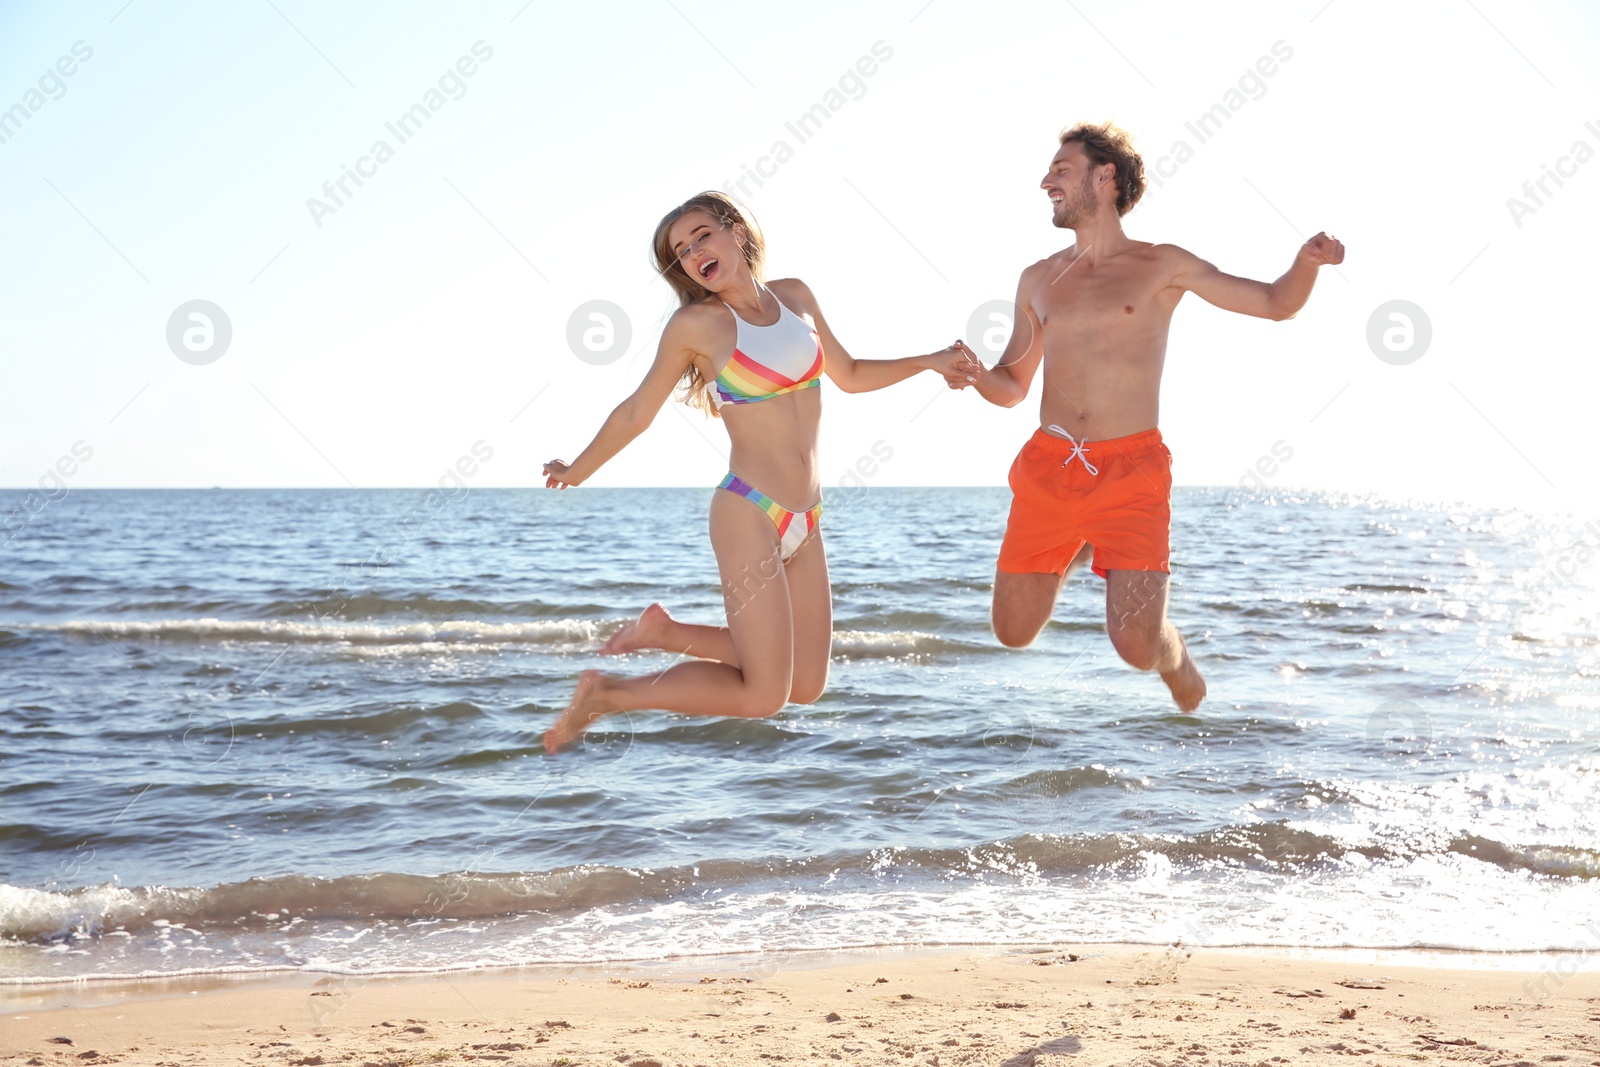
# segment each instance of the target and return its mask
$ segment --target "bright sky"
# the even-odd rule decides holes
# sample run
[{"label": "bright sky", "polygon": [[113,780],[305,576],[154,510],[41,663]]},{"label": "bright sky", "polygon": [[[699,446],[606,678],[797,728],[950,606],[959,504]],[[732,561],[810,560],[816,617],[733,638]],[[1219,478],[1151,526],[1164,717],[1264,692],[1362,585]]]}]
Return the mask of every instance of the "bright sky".
[{"label": "bright sky", "polygon": [[[1276,278],[1306,236],[1325,228],[1347,243],[1347,264],[1322,276],[1306,310],[1287,324],[1243,319],[1187,297],[1174,320],[1161,418],[1181,484],[1232,484],[1267,456],[1265,483],[1594,511],[1600,503],[1593,461],[1595,233],[1600,233],[1600,14],[1582,3],[1308,1],[1218,4],[820,0],[799,6],[713,0],[316,4],[301,0],[243,0],[225,5],[100,0],[5,9],[0,44],[0,197],[6,205],[6,255],[0,269],[0,486],[32,487],[61,461],[70,487],[429,485],[480,441],[493,450],[472,485],[536,485],[543,460],[574,457],[647,368],[671,295],[650,268],[647,245],[656,219],[689,194],[766,170],[745,198],[768,235],[770,275],[805,278],[854,355],[885,358],[942,348],[990,301],[1010,297],[1022,267],[1065,244],[1038,184],[1063,125],[1111,117],[1131,130],[1162,183],[1125,222],[1132,237],[1179,243],[1236,274]],[[874,484],[998,484],[1037,417],[1037,399],[1004,411],[924,377],[875,395],[826,394],[822,458],[827,485],[878,449]],[[714,485],[727,468],[722,428],[675,404],[591,485]],[[614,359],[568,347],[569,319],[594,299],[622,308],[632,340]],[[1368,343],[1369,320],[1403,347],[1407,325],[1379,308],[1400,299],[1422,311],[1432,341],[1381,360]],[[199,299],[223,309],[232,333],[225,352],[207,339],[182,306]],[[789,126],[819,103],[829,117],[803,141]],[[1203,141],[1190,126],[1219,104],[1223,115]],[[404,140],[387,126],[422,104]]]}]

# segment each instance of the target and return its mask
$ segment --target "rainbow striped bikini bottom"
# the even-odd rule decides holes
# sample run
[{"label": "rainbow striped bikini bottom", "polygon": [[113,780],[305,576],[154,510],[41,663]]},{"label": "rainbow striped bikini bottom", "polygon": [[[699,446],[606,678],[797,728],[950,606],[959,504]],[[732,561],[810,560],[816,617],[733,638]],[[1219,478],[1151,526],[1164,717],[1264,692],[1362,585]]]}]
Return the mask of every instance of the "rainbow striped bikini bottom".
[{"label": "rainbow striped bikini bottom", "polygon": [[765,511],[777,529],[781,561],[787,562],[801,546],[818,524],[824,507],[820,501],[810,509],[803,512],[793,512],[783,507],[730,471],[716,488],[730,491],[752,502]]}]

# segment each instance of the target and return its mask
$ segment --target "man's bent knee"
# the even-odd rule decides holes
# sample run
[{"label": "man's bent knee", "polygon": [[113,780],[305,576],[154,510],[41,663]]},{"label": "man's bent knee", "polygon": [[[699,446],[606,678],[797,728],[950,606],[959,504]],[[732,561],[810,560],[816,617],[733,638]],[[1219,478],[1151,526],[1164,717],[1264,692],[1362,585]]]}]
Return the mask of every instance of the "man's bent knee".
[{"label": "man's bent knee", "polygon": [[991,625],[997,640],[1006,647],[1021,648],[1033,643],[1049,622],[1062,581],[1062,576],[1044,573],[1023,575],[997,571],[995,589],[991,607]]},{"label": "man's bent knee", "polygon": [[996,638],[1002,645],[1012,648],[1022,648],[1031,645],[1041,631],[1042,627],[1028,627],[993,618],[992,623]]}]

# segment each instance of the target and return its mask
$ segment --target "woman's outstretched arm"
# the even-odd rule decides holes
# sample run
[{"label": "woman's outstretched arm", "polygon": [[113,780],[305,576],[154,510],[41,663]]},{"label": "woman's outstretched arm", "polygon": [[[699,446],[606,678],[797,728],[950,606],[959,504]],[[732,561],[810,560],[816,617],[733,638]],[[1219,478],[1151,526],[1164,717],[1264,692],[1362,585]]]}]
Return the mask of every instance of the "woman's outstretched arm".
[{"label": "woman's outstretched arm", "polygon": [[826,374],[844,392],[864,392],[878,390],[902,381],[924,370],[932,370],[942,375],[951,387],[962,388],[975,382],[981,366],[959,342],[938,352],[895,359],[877,360],[855,359],[840,343],[831,330],[814,295],[804,282],[797,279],[785,279],[773,283],[769,286],[792,307],[811,316],[823,347]]},{"label": "woman's outstretched arm", "polygon": [[654,362],[639,387],[613,410],[589,445],[569,464],[561,460],[553,460],[543,465],[547,488],[561,489],[581,484],[649,427],[702,346],[703,316],[692,306],[674,313],[664,330]]}]

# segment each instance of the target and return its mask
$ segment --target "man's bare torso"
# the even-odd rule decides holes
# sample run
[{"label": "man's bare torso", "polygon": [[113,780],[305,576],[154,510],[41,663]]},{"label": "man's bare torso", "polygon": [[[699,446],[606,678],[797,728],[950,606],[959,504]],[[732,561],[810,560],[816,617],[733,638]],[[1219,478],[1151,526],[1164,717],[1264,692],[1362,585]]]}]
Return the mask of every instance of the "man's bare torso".
[{"label": "man's bare torso", "polygon": [[1158,426],[1159,390],[1171,317],[1184,291],[1171,284],[1176,270],[1173,247],[1135,241],[1114,255],[1096,256],[1092,247],[1080,254],[1075,245],[1034,265],[1028,304],[1043,326],[1041,426],[1055,424],[1082,441],[1117,438]]}]

